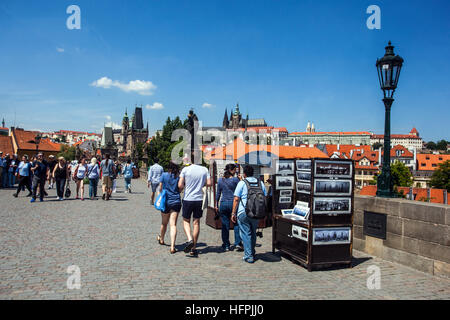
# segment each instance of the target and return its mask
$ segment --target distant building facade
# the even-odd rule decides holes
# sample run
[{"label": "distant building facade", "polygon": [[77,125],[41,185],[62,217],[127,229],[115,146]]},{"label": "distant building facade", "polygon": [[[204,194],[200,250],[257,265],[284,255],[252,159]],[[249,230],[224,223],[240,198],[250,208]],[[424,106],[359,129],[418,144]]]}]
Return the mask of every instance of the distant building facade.
[{"label": "distant building facade", "polygon": [[[413,128],[409,134],[391,134],[391,147],[397,145],[401,145],[410,150],[419,150],[423,149],[424,143],[423,139],[420,137],[419,133],[416,128]],[[384,135],[373,134],[370,139],[370,144],[372,145],[378,143],[384,144]]]}]

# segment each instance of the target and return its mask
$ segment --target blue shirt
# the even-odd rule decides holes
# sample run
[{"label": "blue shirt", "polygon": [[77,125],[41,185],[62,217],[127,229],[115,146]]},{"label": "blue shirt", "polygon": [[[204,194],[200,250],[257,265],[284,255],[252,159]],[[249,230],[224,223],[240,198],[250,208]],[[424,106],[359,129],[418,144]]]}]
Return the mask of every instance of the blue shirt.
[{"label": "blue shirt", "polygon": [[88,165],[88,178],[91,179],[95,179],[99,178],[100,172],[100,171],[99,167],[97,163],[93,165],[92,163]]},{"label": "blue shirt", "polygon": [[180,194],[178,187],[179,176],[175,178],[171,173],[165,172],[161,175],[160,182],[161,184],[162,182],[162,189],[167,191],[166,192],[167,200],[166,200],[168,204],[172,204],[181,203]]},{"label": "blue shirt", "polygon": [[237,184],[241,181],[236,177],[233,177],[229,178],[223,178],[219,179],[217,189],[216,198],[216,202],[219,202],[219,198],[221,202],[229,201],[233,201],[234,197],[234,192],[236,188]]},{"label": "blue shirt", "polygon": [[160,182],[161,176],[164,172],[163,167],[156,163],[150,167],[148,173],[148,181],[152,183],[153,184],[157,184]]},{"label": "blue shirt", "polygon": [[[237,185],[234,195],[235,196],[240,198],[239,205],[237,213],[237,216],[244,213],[245,215],[245,207],[247,202],[248,190],[245,182],[244,181],[240,181]],[[247,177],[248,182],[252,183],[256,183],[257,179],[253,177]],[[267,196],[266,188],[265,187],[262,181],[260,181],[264,195]]]},{"label": "blue shirt", "polygon": [[42,162],[38,161],[33,162],[33,167],[38,166],[36,170],[34,172],[34,176],[38,177],[45,180],[47,172],[48,164],[46,160],[42,160]]},{"label": "blue shirt", "polygon": [[28,163],[26,163],[22,161],[18,166],[18,168],[17,170],[20,176],[26,177],[30,176],[30,171],[31,165],[28,161]]},{"label": "blue shirt", "polygon": [[123,177],[128,179],[133,177],[133,170],[131,169],[135,166],[132,164],[126,164],[123,168],[122,174],[125,176]]}]

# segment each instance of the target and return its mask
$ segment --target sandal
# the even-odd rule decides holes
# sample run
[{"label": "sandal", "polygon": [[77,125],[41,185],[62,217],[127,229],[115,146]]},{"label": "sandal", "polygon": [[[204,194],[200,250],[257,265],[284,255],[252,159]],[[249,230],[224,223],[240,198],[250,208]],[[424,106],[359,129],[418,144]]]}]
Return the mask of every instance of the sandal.
[{"label": "sandal", "polygon": [[177,249],[173,248],[175,249],[170,249],[170,253],[173,254],[177,252]]},{"label": "sandal", "polygon": [[160,235],[158,235],[157,238],[158,243],[161,245],[165,245],[164,241],[161,239]]},{"label": "sandal", "polygon": [[198,253],[196,249],[192,249],[189,253],[190,256],[197,256]]}]

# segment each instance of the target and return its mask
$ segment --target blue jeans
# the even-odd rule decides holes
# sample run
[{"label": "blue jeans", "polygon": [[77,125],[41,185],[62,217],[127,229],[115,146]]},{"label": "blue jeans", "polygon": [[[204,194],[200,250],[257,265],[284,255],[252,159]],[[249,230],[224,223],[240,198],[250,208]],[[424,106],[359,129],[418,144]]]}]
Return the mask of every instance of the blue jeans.
[{"label": "blue jeans", "polygon": [[13,187],[15,184],[15,176],[13,172],[8,172],[8,185],[9,187]]},{"label": "blue jeans", "polygon": [[[222,228],[222,243],[223,241],[222,248],[230,247],[229,235],[230,227],[230,221],[233,204],[233,201],[225,201],[220,203],[219,208],[219,212],[221,216]],[[237,222],[234,227],[234,245],[236,246],[240,244],[241,240],[239,232],[239,227]]]},{"label": "blue jeans", "polygon": [[97,178],[95,179],[89,179],[89,196],[90,198],[95,197],[97,196],[97,192],[98,180]]},{"label": "blue jeans", "polygon": [[1,183],[3,188],[7,188],[8,186],[8,170],[7,172],[5,168],[3,168],[2,175],[2,179]]},{"label": "blue jeans", "polygon": [[237,218],[239,222],[240,236],[242,240],[244,248],[244,259],[253,258],[253,260],[255,255],[256,237],[256,231],[260,220],[256,219],[248,218],[245,213],[241,213]]},{"label": "blue jeans", "polygon": [[131,179],[133,178],[124,178],[125,182],[125,190],[129,190],[129,189],[131,186]]}]

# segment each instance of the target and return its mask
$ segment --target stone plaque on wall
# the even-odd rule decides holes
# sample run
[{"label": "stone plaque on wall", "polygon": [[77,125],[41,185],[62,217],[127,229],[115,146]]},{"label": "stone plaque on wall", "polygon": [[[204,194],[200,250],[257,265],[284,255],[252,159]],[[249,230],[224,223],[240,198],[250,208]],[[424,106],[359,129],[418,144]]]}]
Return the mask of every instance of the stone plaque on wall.
[{"label": "stone plaque on wall", "polygon": [[364,215],[363,234],[365,235],[382,239],[386,240],[386,235],[387,215],[385,214],[377,213],[364,210]]}]

